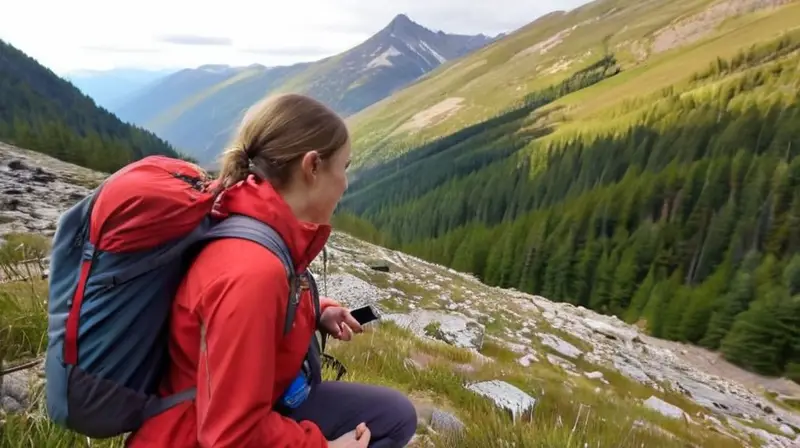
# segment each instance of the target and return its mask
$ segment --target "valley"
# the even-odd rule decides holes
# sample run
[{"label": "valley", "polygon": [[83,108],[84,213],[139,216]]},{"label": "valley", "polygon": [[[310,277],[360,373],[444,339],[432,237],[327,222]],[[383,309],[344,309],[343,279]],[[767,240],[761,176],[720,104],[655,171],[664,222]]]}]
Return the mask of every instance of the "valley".
[{"label": "valley", "polygon": [[[706,37],[667,52],[670,64],[656,59],[637,65],[608,48],[608,55],[580,70],[568,70],[559,80],[519,95],[512,106],[496,109],[492,117],[441,135],[445,125],[464,122],[469,105],[465,100],[440,123],[430,123],[413,136],[399,132],[380,115],[381,103],[352,118],[359,149],[351,185],[340,207],[339,226],[367,239],[476,276],[488,284],[517,289],[613,315],[658,337],[685,342],[716,350],[728,361],[760,373],[800,380],[799,259],[800,241],[800,130],[798,123],[800,29],[785,18],[800,13],[800,2],[744,4],[728,2],[747,14],[719,21],[729,30],[708,30]],[[441,70],[411,89],[435,88],[451,75]],[[397,112],[410,89],[390,98]],[[459,63],[499,51],[500,43]],[[619,9],[590,23],[599,24],[607,17],[634,13]],[[596,9],[609,2],[600,1],[583,7]],[[495,76],[512,76],[500,69]]]},{"label": "valley", "polygon": [[380,31],[362,43],[342,53],[317,61],[300,63],[289,66],[268,67],[258,64],[241,67],[209,65],[179,71],[141,89],[115,108],[114,112],[121,118],[152,131],[197,159],[205,166],[215,167],[217,155],[223,151],[247,109],[264,95],[289,91],[308,94],[323,101],[343,116],[348,116],[401,89],[442,64],[470,53],[492,42],[492,38],[482,35],[471,36],[432,31],[414,22],[404,14],[400,14]]}]

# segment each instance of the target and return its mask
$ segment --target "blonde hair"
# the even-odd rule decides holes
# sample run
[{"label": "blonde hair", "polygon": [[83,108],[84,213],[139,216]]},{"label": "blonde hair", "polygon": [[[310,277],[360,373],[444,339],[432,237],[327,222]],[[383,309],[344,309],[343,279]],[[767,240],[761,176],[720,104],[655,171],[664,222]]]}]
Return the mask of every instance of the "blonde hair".
[{"label": "blonde hair", "polygon": [[236,135],[222,156],[220,179],[222,188],[227,188],[245,179],[250,173],[265,178],[278,187],[289,180],[292,166],[305,154],[313,150],[318,152],[321,159],[326,159],[346,144],[350,137],[345,123],[336,113],[320,102],[310,97],[298,94],[283,94],[276,96],[268,97],[251,107],[245,116]]}]

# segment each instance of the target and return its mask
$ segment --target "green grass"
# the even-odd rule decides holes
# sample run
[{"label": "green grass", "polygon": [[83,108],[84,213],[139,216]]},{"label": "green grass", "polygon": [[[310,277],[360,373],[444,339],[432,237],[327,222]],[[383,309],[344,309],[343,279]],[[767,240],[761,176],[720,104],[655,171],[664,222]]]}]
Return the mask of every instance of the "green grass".
[{"label": "green grass", "polygon": [[[483,358],[470,351],[454,347],[440,341],[420,339],[391,323],[386,322],[372,327],[349,343],[331,341],[328,351],[349,369],[342,381],[354,381],[391,386],[408,394],[415,402],[428,401],[457,415],[467,426],[463,438],[453,439],[443,434],[429,434],[436,447],[474,447],[501,446],[503,442],[519,447],[555,447],[580,448],[587,446],[638,447],[642,446],[683,447],[692,443],[700,446],[735,447],[737,443],[704,427],[666,419],[643,408],[638,399],[653,394],[650,390],[608,370],[577,360],[586,371],[601,370],[611,384],[607,386],[580,376],[570,376],[544,362],[525,367],[518,364],[516,355],[497,340],[487,339],[482,350]],[[0,347],[5,361],[15,363],[44,353],[46,337],[46,282],[33,279],[0,284]],[[8,415],[0,435],[0,448],[79,447],[122,448],[122,438],[99,441],[91,441],[54,425],[46,419],[42,408],[41,391],[36,391],[33,405],[25,415]],[[492,403],[464,388],[471,382],[500,379],[517,386],[538,400],[532,413],[514,422],[506,413],[498,411]],[[6,263],[17,261],[45,243],[44,239],[22,235],[14,237],[16,242],[27,240],[31,247],[23,250],[17,245],[16,260],[4,251]],[[664,398],[692,412],[696,411],[684,398],[661,394]],[[409,360],[415,360],[424,366],[417,368]],[[650,423],[641,426],[638,420]]]},{"label": "green grass", "polygon": [[792,399],[784,400],[779,400],[777,397],[777,393],[773,392],[765,392],[764,395],[769,401],[777,406],[782,408],[786,410],[795,412],[800,411],[800,399],[790,400]]}]

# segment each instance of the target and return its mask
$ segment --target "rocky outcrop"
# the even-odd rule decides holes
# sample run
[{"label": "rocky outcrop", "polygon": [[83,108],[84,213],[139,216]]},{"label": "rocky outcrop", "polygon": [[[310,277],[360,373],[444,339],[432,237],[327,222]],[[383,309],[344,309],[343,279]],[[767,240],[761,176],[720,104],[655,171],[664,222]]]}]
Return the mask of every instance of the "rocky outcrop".
[{"label": "rocky outcrop", "polygon": [[8,145],[0,142],[0,238],[5,234],[15,232],[32,232],[52,236],[58,218],[63,211],[86,195],[104,178],[102,174],[57,160],[42,154]]},{"label": "rocky outcrop", "polygon": [[393,321],[399,326],[410,330],[421,337],[428,337],[438,339],[458,347],[480,350],[482,346],[485,329],[479,322],[457,313],[448,313],[425,310],[417,310],[409,314],[391,314],[384,316],[384,319]]},{"label": "rocky outcrop", "polygon": [[715,31],[719,24],[730,18],[761,10],[774,8],[790,2],[792,0],[719,0],[698,13],[680,19],[655,33],[652,45],[653,53],[661,53],[682,46],[688,45],[709,35]]}]

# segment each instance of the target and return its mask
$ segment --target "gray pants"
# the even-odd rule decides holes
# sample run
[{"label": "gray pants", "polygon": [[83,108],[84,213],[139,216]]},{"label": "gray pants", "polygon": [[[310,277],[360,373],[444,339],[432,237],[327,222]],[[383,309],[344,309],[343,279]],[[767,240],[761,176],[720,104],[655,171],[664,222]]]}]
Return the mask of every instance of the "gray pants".
[{"label": "gray pants", "polygon": [[370,448],[403,448],[415,434],[417,423],[417,417],[415,409],[408,398],[394,389],[363,384],[334,381],[326,381],[316,385],[312,392],[303,404],[296,409],[283,412],[286,416],[297,421],[307,420],[312,421],[318,425],[328,440],[333,440],[355,429],[358,424],[365,422],[371,433]]}]

